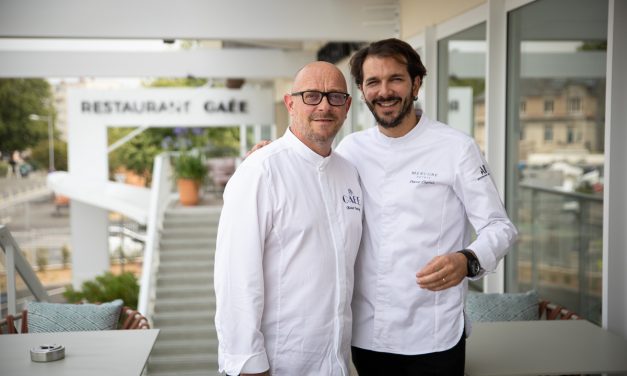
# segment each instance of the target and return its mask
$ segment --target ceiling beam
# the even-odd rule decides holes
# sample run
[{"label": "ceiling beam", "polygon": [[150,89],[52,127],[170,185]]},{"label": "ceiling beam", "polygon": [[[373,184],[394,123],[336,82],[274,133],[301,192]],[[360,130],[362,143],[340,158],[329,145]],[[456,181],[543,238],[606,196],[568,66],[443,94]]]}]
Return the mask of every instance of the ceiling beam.
[{"label": "ceiling beam", "polygon": [[280,0],[267,1],[247,0],[214,1],[202,0],[137,0],[133,1],[121,0],[94,1],[74,0],[42,1],[38,0],[0,0],[0,37],[11,38],[111,38],[159,39],[282,40],[366,41],[397,36],[399,32],[399,13],[398,0],[328,0],[306,1]]},{"label": "ceiling beam", "polygon": [[189,76],[217,78],[271,79],[292,77],[300,67],[316,59],[315,52],[287,52],[279,50],[259,49],[218,49],[214,50],[202,50],[155,52],[112,52],[90,51],[0,51],[0,78],[17,77],[25,78],[68,77],[167,77],[185,77]]}]

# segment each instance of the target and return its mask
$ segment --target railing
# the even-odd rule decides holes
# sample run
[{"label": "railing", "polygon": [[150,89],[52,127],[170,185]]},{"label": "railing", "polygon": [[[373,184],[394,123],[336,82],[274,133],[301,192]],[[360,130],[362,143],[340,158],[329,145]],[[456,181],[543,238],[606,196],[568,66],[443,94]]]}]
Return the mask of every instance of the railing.
[{"label": "railing", "polygon": [[517,219],[520,234],[517,246],[517,256],[515,272],[518,283],[524,287],[536,289],[544,297],[580,313],[590,321],[600,322],[600,315],[602,279],[602,254],[603,198],[599,196],[525,184],[520,184]]},{"label": "railing", "polygon": [[172,183],[172,170],[169,153],[162,153],[155,158],[153,170],[153,175],[151,194],[148,215],[146,240],[143,260],[138,307],[138,311],[148,317],[152,314],[151,302],[154,302],[154,290],[155,277],[159,262],[158,254],[160,233],[162,229],[164,212],[171,199]]},{"label": "railing", "polygon": [[39,301],[49,301],[49,296],[31,266],[23,256],[21,250],[8,229],[5,225],[0,225],[0,246],[5,254],[5,263],[7,283],[7,310],[9,314],[15,315],[17,310],[16,287],[16,278],[15,271],[17,271],[28,288],[35,298]]}]

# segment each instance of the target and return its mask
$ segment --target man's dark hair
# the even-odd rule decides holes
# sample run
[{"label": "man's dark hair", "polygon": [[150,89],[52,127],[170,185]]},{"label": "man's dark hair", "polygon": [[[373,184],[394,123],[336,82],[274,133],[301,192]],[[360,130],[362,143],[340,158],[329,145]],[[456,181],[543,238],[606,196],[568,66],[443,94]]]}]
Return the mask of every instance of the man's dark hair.
[{"label": "man's dark hair", "polygon": [[358,51],[350,60],[351,74],[358,86],[362,84],[363,80],[363,66],[364,62],[368,56],[387,57],[391,57],[395,59],[399,62],[406,65],[407,69],[412,81],[418,76],[422,80],[426,73],[426,69],[422,63],[419,55],[409,44],[401,40],[395,38],[391,38],[374,42]]}]

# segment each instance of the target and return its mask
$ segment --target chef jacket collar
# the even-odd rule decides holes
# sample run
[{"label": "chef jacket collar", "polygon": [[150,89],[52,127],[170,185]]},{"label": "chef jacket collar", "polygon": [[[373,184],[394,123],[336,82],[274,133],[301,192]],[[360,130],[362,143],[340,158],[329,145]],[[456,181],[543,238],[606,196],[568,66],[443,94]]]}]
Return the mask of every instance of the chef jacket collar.
[{"label": "chef jacket collar", "polygon": [[425,127],[423,125],[428,122],[428,118],[424,115],[423,110],[417,109],[415,114],[419,117],[419,121],[416,126],[411,129],[408,133],[403,136],[399,137],[389,137],[382,133],[378,125],[375,133],[376,139],[380,142],[388,146],[394,146],[403,144],[412,140],[422,133]]},{"label": "chef jacket collar", "polygon": [[312,150],[307,146],[291,132],[289,126],[286,131],[284,136],[289,145],[296,151],[299,156],[316,167],[320,169],[326,167],[330,160],[330,156],[332,155],[333,151],[331,153],[328,157],[323,157]]}]

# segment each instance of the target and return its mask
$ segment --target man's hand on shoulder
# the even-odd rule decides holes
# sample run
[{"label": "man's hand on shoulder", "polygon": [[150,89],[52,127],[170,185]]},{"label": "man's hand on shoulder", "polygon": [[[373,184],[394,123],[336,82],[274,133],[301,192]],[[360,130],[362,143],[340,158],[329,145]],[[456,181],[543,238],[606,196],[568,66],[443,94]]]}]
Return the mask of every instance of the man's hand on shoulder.
[{"label": "man's hand on shoulder", "polygon": [[262,140],[257,143],[257,144],[253,146],[251,150],[250,150],[246,153],[245,158],[246,158],[254,152],[260,149],[265,146],[269,145],[272,142],[268,140]]},{"label": "man's hand on shoulder", "polygon": [[457,285],[467,276],[467,259],[463,254],[456,252],[434,257],[425,267],[416,274],[416,282],[421,288],[433,291],[440,291]]}]

